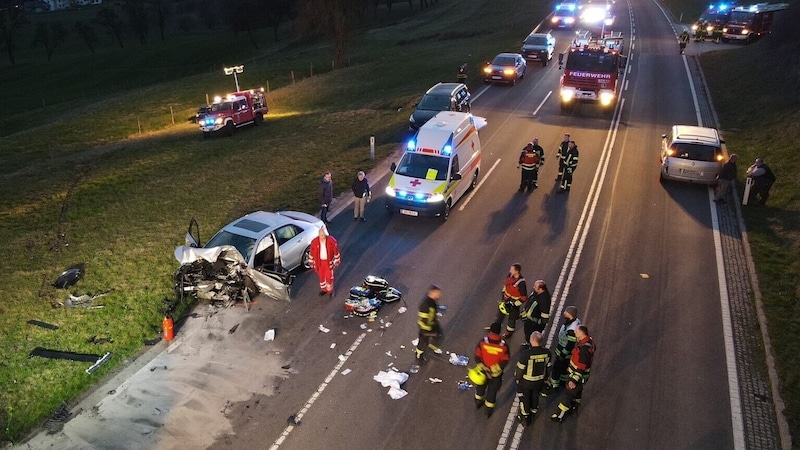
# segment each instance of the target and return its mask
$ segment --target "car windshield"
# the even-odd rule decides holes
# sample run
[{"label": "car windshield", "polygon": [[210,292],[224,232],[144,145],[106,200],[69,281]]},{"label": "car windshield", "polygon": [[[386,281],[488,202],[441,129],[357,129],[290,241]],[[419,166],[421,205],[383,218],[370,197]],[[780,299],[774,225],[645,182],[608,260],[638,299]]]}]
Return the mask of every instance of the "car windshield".
[{"label": "car windshield", "polygon": [[673,143],[671,148],[675,153],[673,157],[698,161],[703,161],[712,162],[716,160],[715,158],[717,150],[716,147],[706,145],[689,143]]},{"label": "car windshield", "polygon": [[230,102],[225,102],[223,103],[218,103],[211,106],[211,111],[215,111],[230,110],[232,109],[232,103]]},{"label": "car windshield", "polygon": [[419,153],[407,152],[401,160],[395,174],[431,180],[443,181],[447,179],[447,174],[449,158]]},{"label": "car windshield", "polygon": [[427,94],[421,100],[417,107],[418,110],[441,111],[449,110],[450,106],[450,96],[448,95]]},{"label": "car windshield", "polygon": [[524,43],[530,45],[535,45],[544,46],[548,43],[546,37],[542,36],[529,36],[525,41]]},{"label": "car windshield", "polygon": [[501,66],[514,66],[515,64],[515,59],[512,57],[502,56],[498,56],[492,61],[492,65]]},{"label": "car windshield", "polygon": [[255,243],[255,239],[240,235],[231,233],[223,230],[216,234],[205,246],[207,248],[211,248],[226,245],[230,245],[236,248],[243,257],[245,261],[249,261],[250,256],[253,250]]},{"label": "car windshield", "polygon": [[566,65],[566,70],[609,73],[613,71],[615,67],[617,56],[612,54],[583,51],[574,51],[569,54]]},{"label": "car windshield", "polygon": [[754,13],[750,12],[737,11],[730,14],[729,22],[734,23],[750,23],[753,19],[755,15]]}]

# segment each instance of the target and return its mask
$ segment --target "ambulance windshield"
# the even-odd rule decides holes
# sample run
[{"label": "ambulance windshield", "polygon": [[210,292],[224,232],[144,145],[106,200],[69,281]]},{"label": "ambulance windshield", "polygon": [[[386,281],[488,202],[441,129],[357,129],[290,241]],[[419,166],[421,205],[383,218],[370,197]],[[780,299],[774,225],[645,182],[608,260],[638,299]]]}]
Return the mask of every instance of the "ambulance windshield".
[{"label": "ambulance windshield", "polygon": [[443,181],[447,179],[447,175],[449,158],[420,153],[411,152],[407,152],[401,160],[398,167],[395,172],[396,174],[410,177],[430,180]]}]

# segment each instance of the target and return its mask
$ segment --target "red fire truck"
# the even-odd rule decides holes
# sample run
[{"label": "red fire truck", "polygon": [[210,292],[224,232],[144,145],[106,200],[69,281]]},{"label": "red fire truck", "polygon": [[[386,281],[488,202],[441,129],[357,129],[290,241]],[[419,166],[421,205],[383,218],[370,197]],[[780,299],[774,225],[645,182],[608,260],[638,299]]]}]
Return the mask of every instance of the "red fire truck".
[{"label": "red fire truck", "polygon": [[788,7],[788,3],[772,4],[764,3],[754,4],[755,5],[737,7],[731,10],[728,20],[722,31],[722,40],[727,40],[743,41],[747,43],[753,42],[760,37],[771,32],[776,12],[784,10]]},{"label": "red fire truck", "polygon": [[608,31],[601,37],[591,37],[585,42],[578,42],[570,48],[566,58],[566,64],[560,80],[560,102],[562,111],[571,109],[578,102],[599,104],[605,111],[612,112],[617,101],[620,75],[626,64],[626,57],[622,55],[623,47],[623,38],[621,32]]},{"label": "red fire truck", "polygon": [[210,109],[198,122],[204,137],[208,137],[213,133],[221,130],[231,137],[236,128],[250,124],[258,124],[263,121],[263,118],[269,111],[263,87],[246,91],[227,94],[224,98],[216,98]]}]

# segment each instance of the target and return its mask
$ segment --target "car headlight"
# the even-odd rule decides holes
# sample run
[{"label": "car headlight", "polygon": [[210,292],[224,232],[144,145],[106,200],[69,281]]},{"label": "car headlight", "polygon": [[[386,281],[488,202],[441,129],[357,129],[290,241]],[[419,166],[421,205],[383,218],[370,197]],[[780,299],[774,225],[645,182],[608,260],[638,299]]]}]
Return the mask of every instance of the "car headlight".
[{"label": "car headlight", "polygon": [[439,193],[430,196],[427,200],[428,203],[432,203],[441,202],[444,200],[443,194]]},{"label": "car headlight", "polygon": [[714,28],[713,26],[707,26],[706,31],[709,33],[713,32]]},{"label": "car headlight", "polygon": [[509,76],[510,76],[514,75],[515,71],[513,70],[515,69],[507,68],[503,70],[503,74]]},{"label": "car headlight", "polygon": [[610,105],[613,102],[614,98],[614,93],[612,92],[601,92],[600,95],[600,101],[601,105],[606,106]]},{"label": "car headlight", "polygon": [[565,23],[570,24],[574,23],[575,19],[572,17],[568,17],[564,19],[564,21]]},{"label": "car headlight", "polygon": [[743,28],[741,33],[742,35],[746,35],[749,34],[749,30],[745,28]]},{"label": "car headlight", "polygon": [[694,31],[695,31],[699,28],[698,25],[694,24],[696,25],[692,25],[691,29]]},{"label": "car headlight", "polygon": [[574,96],[575,92],[573,90],[569,89],[563,89],[560,91],[560,95],[563,102],[568,102],[572,100]]},{"label": "car headlight", "polygon": [[222,124],[223,122],[223,118],[221,117],[217,117],[214,123],[218,125]]},{"label": "car headlight", "polygon": [[389,186],[388,185],[385,189],[385,192],[387,196],[391,197],[395,197],[395,190],[393,187]]},{"label": "car headlight", "polygon": [[485,66],[483,70],[485,74],[491,74],[492,72],[492,71],[491,67],[487,67],[489,66],[486,67]]},{"label": "car headlight", "polygon": [[557,23],[559,20],[559,18],[554,16],[553,18],[552,16],[551,23]]}]

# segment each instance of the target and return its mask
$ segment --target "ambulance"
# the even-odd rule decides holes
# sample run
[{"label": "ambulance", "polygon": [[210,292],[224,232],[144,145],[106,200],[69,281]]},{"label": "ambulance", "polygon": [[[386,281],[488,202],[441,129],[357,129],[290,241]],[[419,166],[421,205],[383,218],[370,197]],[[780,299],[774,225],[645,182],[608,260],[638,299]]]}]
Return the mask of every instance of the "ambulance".
[{"label": "ambulance", "polygon": [[398,212],[403,215],[414,216],[440,217],[446,220],[454,204],[468,191],[476,186],[480,170],[481,156],[481,146],[478,131],[486,125],[486,119],[462,112],[442,111],[423,125],[415,136],[408,141],[405,151],[399,163],[392,163],[391,170],[392,174],[386,189],[386,209],[391,213]]}]

